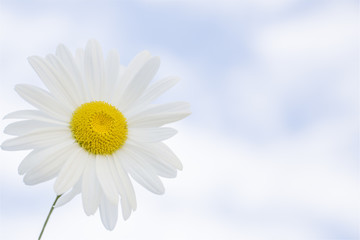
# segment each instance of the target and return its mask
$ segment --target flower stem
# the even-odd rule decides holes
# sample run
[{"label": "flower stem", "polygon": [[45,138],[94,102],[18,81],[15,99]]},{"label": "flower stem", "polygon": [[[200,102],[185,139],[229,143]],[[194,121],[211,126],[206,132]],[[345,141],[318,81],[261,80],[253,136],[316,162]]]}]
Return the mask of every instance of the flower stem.
[{"label": "flower stem", "polygon": [[40,240],[42,236],[46,226],[51,215],[54,209],[55,205],[57,201],[61,196],[62,195],[58,195],[55,200],[54,203],[53,203],[48,215],[42,229],[40,234],[38,240]]}]

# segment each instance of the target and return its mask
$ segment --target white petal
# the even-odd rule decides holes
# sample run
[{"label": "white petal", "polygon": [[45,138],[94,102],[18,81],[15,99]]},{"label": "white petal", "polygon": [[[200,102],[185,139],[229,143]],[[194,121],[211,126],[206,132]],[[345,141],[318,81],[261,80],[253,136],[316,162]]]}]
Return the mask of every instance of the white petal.
[{"label": "white petal", "polygon": [[52,66],[56,71],[57,76],[58,74],[58,79],[62,81],[60,83],[63,92],[64,90],[64,94],[68,100],[71,105],[75,108],[80,105],[81,105],[81,97],[77,81],[72,73],[68,71],[68,70],[60,59],[54,55],[50,54],[46,57],[46,59]]},{"label": "white petal", "polygon": [[[124,179],[123,174],[118,171],[116,165],[116,161],[117,163],[118,159],[112,155],[110,156],[109,156],[107,160],[108,160],[110,173],[117,188],[117,190],[120,195],[122,200],[122,204],[126,203],[126,207],[130,209],[124,209],[123,213],[127,213],[123,217],[127,216],[127,219],[130,215],[133,208],[134,211],[136,208],[136,201],[134,192],[132,188],[132,185],[126,173],[125,174],[127,178],[124,182]],[[131,184],[128,186],[124,185],[126,184]],[[131,211],[128,214],[127,211]]]},{"label": "white petal", "polygon": [[55,207],[59,207],[64,205],[70,201],[77,195],[81,192],[81,181],[78,181],[74,186],[71,191],[67,193],[62,195],[58,200],[55,206]]},{"label": "white petal", "polygon": [[114,50],[111,50],[108,54],[106,61],[106,69],[108,84],[108,88],[107,90],[109,94],[107,94],[107,100],[109,101],[111,100],[111,96],[110,96],[115,85],[119,77],[120,69],[120,62],[118,52]]},{"label": "white petal", "polygon": [[75,56],[75,61],[77,66],[79,70],[80,76],[81,76],[78,80],[81,91],[82,89],[84,103],[87,102],[89,102],[93,100],[90,93],[89,89],[89,85],[86,78],[85,80],[85,78],[84,67],[85,69],[84,62],[84,56],[85,54],[83,49],[79,48],[80,49],[77,49]]},{"label": "white petal", "polygon": [[116,188],[118,193],[121,194],[123,195],[121,196],[127,196],[123,193],[125,193],[124,187],[120,177],[117,171],[115,164],[115,159],[113,155],[109,155],[107,159],[106,162],[107,160],[109,174],[111,177]]},{"label": "white petal", "polygon": [[183,166],[181,162],[178,158],[173,152],[166,144],[162,143],[154,143],[156,144],[152,144],[152,146],[150,150],[151,151],[155,154],[157,154],[163,157],[163,159],[166,159],[178,169],[181,170],[183,169]]},{"label": "white petal", "polygon": [[53,98],[49,93],[41,89],[34,86],[21,84],[22,85],[16,85],[15,90],[22,98],[31,104],[35,107],[45,112],[56,119],[63,121],[69,121],[72,113],[71,109],[66,107]]},{"label": "white petal", "polygon": [[113,89],[111,103],[116,106],[118,106],[121,102],[122,95],[124,94],[126,88],[131,81],[134,77],[148,60],[149,60],[151,56],[149,52],[148,51],[144,51],[135,56],[134,58],[126,68],[124,72],[118,80],[116,84]]},{"label": "white petal", "polygon": [[71,148],[71,155],[66,162],[62,168],[55,182],[54,187],[55,192],[59,195],[64,193],[74,186],[74,185],[79,179],[83,172],[85,166],[88,159],[81,154],[80,155],[80,151],[84,151],[83,149],[76,145],[75,144],[72,150]]},{"label": "white petal", "polygon": [[55,160],[60,156],[69,152],[69,146],[73,144],[73,141],[66,141],[60,144],[53,145],[43,149],[36,149],[31,152],[23,159],[18,168],[18,173],[22,175],[26,172],[34,168],[38,168],[38,166],[42,166],[42,164],[47,162],[50,161],[50,162]]},{"label": "white petal", "polygon": [[137,116],[148,115],[156,114],[173,113],[182,113],[184,112],[189,114],[191,113],[190,108],[190,104],[186,102],[175,102],[171,103],[156,105],[152,105],[141,112],[139,112],[133,115],[132,118],[136,118]]},{"label": "white petal", "polygon": [[[18,173],[21,175],[25,174],[25,172],[26,172],[38,165],[49,155],[47,154],[43,154],[44,150],[44,149],[37,149],[32,151],[23,159],[18,168]],[[48,149],[53,150],[51,149],[53,148],[48,148],[46,150]],[[54,151],[51,151],[51,152],[52,153]]]},{"label": "white petal", "polygon": [[89,155],[89,159],[83,173],[82,180],[82,197],[83,207],[85,212],[89,217],[89,215],[93,215],[96,211],[100,203],[100,195],[101,191],[100,188],[96,174],[96,159],[94,155]]},{"label": "white petal", "polygon": [[169,112],[167,113],[163,113],[139,116],[134,119],[128,119],[128,122],[129,126],[139,128],[160,127],[166,124],[173,122],[178,121],[190,115],[190,113],[186,112]]},{"label": "white petal", "polygon": [[126,171],[125,171],[122,163],[123,155],[121,150],[120,150],[113,156],[115,157],[114,161],[116,169],[118,173],[120,180],[124,187],[124,194],[120,193],[123,199],[125,195],[132,209],[135,210],[137,206],[136,199],[136,197],[132,183]]},{"label": "white petal", "polygon": [[138,148],[138,151],[143,151],[147,154],[152,156],[155,160],[156,159],[161,162],[165,162],[170,164],[172,166],[177,169],[182,170],[183,167],[181,162],[169,147],[165,144],[160,142],[156,143],[142,143],[140,144],[135,142],[131,142],[131,146],[132,145]]},{"label": "white petal", "polygon": [[134,115],[134,117],[138,115],[149,114],[156,114],[170,112],[186,112],[191,113],[190,108],[190,104],[186,102],[174,102],[170,103],[157,105],[153,105],[149,107],[143,111]]},{"label": "white petal", "polygon": [[103,194],[101,199],[100,206],[100,214],[102,222],[104,226],[107,230],[113,230],[116,224],[118,216],[118,204],[115,204],[108,200],[107,199]]},{"label": "white petal", "polygon": [[71,104],[72,100],[72,96],[69,95],[69,90],[70,92],[72,87],[68,80],[66,74],[65,77],[61,71],[60,73],[58,68],[54,67],[53,63],[40,57],[34,56],[27,58],[30,64],[36,72],[45,85],[49,90],[58,100],[67,102],[67,104]]},{"label": "white petal", "polygon": [[50,128],[43,131],[40,131],[7,140],[2,143],[1,147],[3,150],[12,151],[24,150],[37,148],[41,148],[55,144],[57,144],[67,140],[71,139],[71,132],[67,129],[61,129],[57,128],[51,129]]},{"label": "white petal", "polygon": [[122,214],[124,220],[126,220],[130,217],[131,213],[132,212],[131,207],[127,199],[128,198],[121,198],[121,202]]},{"label": "white petal", "polygon": [[28,119],[41,121],[49,123],[53,123],[63,125],[68,125],[68,122],[64,122],[54,119],[40,111],[36,110],[19,110],[21,111],[16,111],[8,114],[4,116],[4,119]]},{"label": "white petal", "polygon": [[[79,105],[85,102],[87,102],[87,94],[84,87],[83,86],[83,76],[80,70],[80,66],[79,65],[67,47],[61,44],[57,47],[56,53],[57,57],[62,61],[66,68],[72,76],[74,80],[74,84],[76,85],[77,94],[82,101]],[[83,63],[81,64],[82,68],[83,67]],[[82,63],[84,59],[82,57]]]},{"label": "white petal", "polygon": [[146,166],[146,168],[152,168],[154,172],[158,175],[163,177],[172,178],[176,177],[177,173],[177,171],[176,167],[171,164],[168,160],[163,158],[162,156],[153,154],[153,153],[146,148],[146,144],[145,146],[140,146],[143,144],[139,144],[133,145],[129,143],[128,146],[134,152],[141,156],[140,160],[142,165]]},{"label": "white petal", "polygon": [[177,102],[175,103],[164,104],[152,107],[151,107],[132,116],[127,115],[128,125],[132,127],[158,127],[171,122],[177,121],[184,118],[190,114],[190,104],[181,102]]},{"label": "white petal", "polygon": [[170,165],[163,162],[156,161],[156,159],[152,159],[152,162],[150,159],[148,162],[152,167],[157,175],[167,178],[175,178],[177,175],[177,169],[176,169]]},{"label": "white petal", "polygon": [[[51,179],[57,176],[62,167],[70,155],[68,150],[71,149],[71,145],[63,148],[53,152],[50,156],[48,150],[46,153],[42,152],[42,154],[37,154],[38,157],[47,157],[41,159],[37,164],[32,166],[26,173],[24,177],[24,183],[28,185],[34,185]],[[20,169],[21,171],[24,168]],[[36,156],[32,156],[33,158]],[[27,160],[30,161],[30,159]]]},{"label": "white petal", "polygon": [[150,86],[144,93],[141,97],[138,102],[142,104],[146,104],[150,103],[156,99],[165,92],[179,82],[179,79],[174,77],[169,77],[158,81]]},{"label": "white petal", "polygon": [[81,48],[80,48],[76,50],[75,59],[76,64],[78,67],[80,74],[83,77],[80,79],[84,79],[84,58],[85,58],[84,56],[85,54],[83,49]]},{"label": "white petal", "polygon": [[78,90],[82,89],[81,88],[81,84],[77,84],[81,82],[82,76],[74,57],[67,47],[61,44],[57,47],[56,52],[56,54],[57,56],[65,66],[66,68],[69,72],[77,81],[75,81]]},{"label": "white petal", "polygon": [[72,74],[77,78],[81,78],[81,75],[78,68],[74,58],[72,54],[66,46],[62,44],[61,44],[57,47],[56,51],[56,55],[62,62],[70,73]]},{"label": "white petal", "polygon": [[151,57],[138,72],[131,81],[127,87],[121,99],[121,102],[119,103],[119,107],[125,111],[132,106],[132,105],[143,93],[149,84],[150,82],[154,77],[158,70],[160,65],[160,61],[159,57]]},{"label": "white petal", "polygon": [[23,121],[20,121],[9,124],[4,130],[4,133],[11,135],[19,136],[28,134],[34,132],[39,131],[43,131],[50,128],[50,129],[54,129],[58,128],[59,130],[64,129],[68,129],[63,126],[46,122],[39,121],[33,120],[27,120]]},{"label": "white petal", "polygon": [[38,171],[30,171],[27,173],[25,175],[23,180],[26,185],[34,185],[51,180],[57,176],[62,166],[58,161],[57,163],[59,163],[58,165],[54,166],[54,163],[51,167],[53,168],[42,169],[38,169]]},{"label": "white petal", "polygon": [[165,140],[175,135],[177,132],[175,129],[166,127],[160,128],[130,128],[129,126],[128,133],[128,139],[141,142],[157,142]]},{"label": "white petal", "polygon": [[115,204],[116,203],[117,204],[119,200],[118,195],[117,187],[116,186],[115,181],[111,173],[111,168],[110,161],[107,157],[99,155],[97,155],[96,158],[96,171],[99,182],[102,189],[104,193],[109,200],[110,201]]},{"label": "white petal", "polygon": [[105,94],[104,91],[107,87],[103,85],[106,84],[105,77],[105,69],[103,56],[101,48],[98,42],[94,40],[90,40],[87,44],[85,51],[84,66],[85,73],[85,77],[89,82],[88,86],[93,100],[104,100],[103,98]]},{"label": "white petal", "polygon": [[133,179],[139,183],[141,185],[150,191],[156,194],[163,194],[165,190],[163,185],[161,181],[158,176],[154,173],[152,169],[148,169],[144,166],[141,164],[141,160],[138,159],[140,158],[137,154],[126,148],[126,145],[124,145],[122,151],[125,156],[123,160],[124,166],[127,171],[131,175]]}]

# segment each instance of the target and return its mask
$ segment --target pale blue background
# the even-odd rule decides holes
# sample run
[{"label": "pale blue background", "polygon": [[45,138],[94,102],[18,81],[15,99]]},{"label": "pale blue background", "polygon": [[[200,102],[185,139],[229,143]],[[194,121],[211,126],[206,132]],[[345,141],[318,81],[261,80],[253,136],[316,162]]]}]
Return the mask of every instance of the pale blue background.
[{"label": "pale blue background", "polygon": [[[81,208],[81,201],[77,199],[62,208],[56,209],[43,239],[235,239],[258,240],[354,240],[359,239],[359,121],[358,113],[359,41],[358,31],[359,25],[358,1],[344,0],[270,0],[218,1],[192,0],[176,1],[154,0],[120,1],[50,0],[23,1],[16,0],[1,0],[0,7],[0,97],[0,116],[12,111],[30,107],[13,92],[14,84],[25,83],[43,86],[27,62],[26,56],[53,54],[58,43],[64,43],[73,51],[79,47],[84,47],[88,39],[96,38],[106,51],[115,47],[120,53],[122,64],[126,64],[139,52],[145,49],[162,58],[162,66],[157,78],[172,75],[180,76],[182,81],[158,101],[162,102],[184,100],[191,103],[193,114],[187,119],[174,125],[180,133],[168,142],[184,163],[184,169],[175,180],[164,180],[167,193],[162,197],[155,196],[136,186],[138,209],[126,223],[120,218],[114,232],[108,232],[102,227],[99,216],[86,217]],[[54,197],[51,182],[32,187],[24,186],[16,168],[27,152],[2,152],[1,159],[0,239],[36,239]],[[11,121],[1,122],[2,128]],[[9,137],[1,135],[1,141]]]}]

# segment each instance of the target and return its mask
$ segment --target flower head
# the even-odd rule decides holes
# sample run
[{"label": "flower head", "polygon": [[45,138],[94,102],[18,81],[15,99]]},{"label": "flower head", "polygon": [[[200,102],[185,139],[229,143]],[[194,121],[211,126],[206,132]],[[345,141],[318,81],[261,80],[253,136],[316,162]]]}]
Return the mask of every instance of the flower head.
[{"label": "flower head", "polygon": [[189,104],[181,102],[155,105],[154,100],[178,82],[177,78],[169,77],[150,84],[159,68],[160,58],[151,56],[146,50],[135,57],[127,67],[120,65],[117,51],[110,51],[105,61],[100,46],[96,41],[90,40],[85,49],[78,49],[74,57],[63,44],[58,47],[55,55],[50,54],[45,58],[34,56],[29,58],[30,63],[48,90],[29,85],[18,85],[14,88],[20,96],[36,108],[36,110],[22,110],[8,114],[5,118],[12,119],[24,119],[7,125],[4,132],[15,137],[4,142],[1,147],[5,150],[15,151],[20,150],[32,150],[23,160],[19,167],[19,174],[24,175],[24,182],[30,186],[55,178],[54,190],[57,195],[62,195],[56,206],[62,206],[81,192],[84,211],[88,215],[92,215],[99,209],[102,222],[107,229],[112,230],[116,225],[118,213],[118,204],[120,200],[123,218],[127,219],[136,208],[136,198],[130,177],[153,193],[160,194],[164,193],[164,187],[159,177],[175,177],[178,170],[182,170],[182,164],[170,149],[162,142],[176,134],[176,130],[162,125],[182,119],[191,113]]}]

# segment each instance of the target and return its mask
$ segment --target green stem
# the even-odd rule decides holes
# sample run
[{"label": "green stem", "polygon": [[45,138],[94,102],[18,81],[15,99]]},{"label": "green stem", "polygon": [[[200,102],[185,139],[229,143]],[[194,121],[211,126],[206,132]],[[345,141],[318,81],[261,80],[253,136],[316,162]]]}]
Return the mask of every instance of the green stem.
[{"label": "green stem", "polygon": [[48,215],[42,229],[40,234],[38,240],[40,240],[42,236],[46,226],[51,215],[53,211],[56,204],[56,203],[61,196],[62,195],[58,195],[55,200],[54,203],[53,203]]}]

